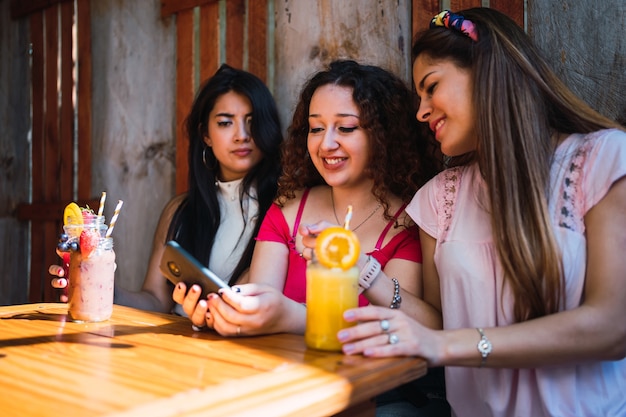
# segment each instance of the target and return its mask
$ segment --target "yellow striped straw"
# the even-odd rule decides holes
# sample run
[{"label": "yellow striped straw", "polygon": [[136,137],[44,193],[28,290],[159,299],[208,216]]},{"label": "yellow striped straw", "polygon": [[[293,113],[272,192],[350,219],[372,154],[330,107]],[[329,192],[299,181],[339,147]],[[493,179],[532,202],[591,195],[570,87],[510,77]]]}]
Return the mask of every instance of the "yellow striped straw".
[{"label": "yellow striped straw", "polygon": [[347,211],[344,222],[344,229],[349,230],[350,222],[352,217],[353,209],[352,205],[348,205],[347,210]]},{"label": "yellow striped straw", "polygon": [[109,227],[105,235],[106,238],[109,238],[111,235],[116,222],[119,215],[119,213],[123,204],[123,200],[118,200],[118,203],[114,211],[113,217],[111,219]]},{"label": "yellow striped straw", "polygon": [[102,195],[100,201],[98,213],[98,216],[102,216],[103,214],[104,206],[106,198],[106,192],[102,192]]}]

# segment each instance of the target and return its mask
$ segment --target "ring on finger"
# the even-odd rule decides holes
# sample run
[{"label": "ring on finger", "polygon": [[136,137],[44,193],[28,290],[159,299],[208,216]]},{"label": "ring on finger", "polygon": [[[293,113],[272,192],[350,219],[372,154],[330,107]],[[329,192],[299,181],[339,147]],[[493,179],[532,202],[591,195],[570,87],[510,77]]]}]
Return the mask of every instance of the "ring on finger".
[{"label": "ring on finger", "polygon": [[197,326],[193,324],[192,323],[192,327],[191,325],[193,331],[198,332],[205,330],[207,326],[206,325],[202,326]]},{"label": "ring on finger", "polygon": [[388,343],[392,345],[397,344],[399,341],[399,337],[395,334],[390,334],[388,339]]},{"label": "ring on finger", "polygon": [[382,332],[386,333],[390,328],[390,323],[388,320],[384,319],[380,321],[380,327],[382,331]]}]

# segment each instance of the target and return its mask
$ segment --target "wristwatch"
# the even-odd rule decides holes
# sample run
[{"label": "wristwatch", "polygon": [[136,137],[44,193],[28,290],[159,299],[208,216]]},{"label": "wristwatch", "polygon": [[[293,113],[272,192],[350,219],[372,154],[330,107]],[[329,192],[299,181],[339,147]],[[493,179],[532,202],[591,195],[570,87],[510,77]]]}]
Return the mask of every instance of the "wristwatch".
[{"label": "wristwatch", "polygon": [[492,345],[490,341],[486,337],[482,328],[476,328],[481,337],[477,345],[477,348],[482,357],[480,368],[485,365],[488,355],[492,352]]}]

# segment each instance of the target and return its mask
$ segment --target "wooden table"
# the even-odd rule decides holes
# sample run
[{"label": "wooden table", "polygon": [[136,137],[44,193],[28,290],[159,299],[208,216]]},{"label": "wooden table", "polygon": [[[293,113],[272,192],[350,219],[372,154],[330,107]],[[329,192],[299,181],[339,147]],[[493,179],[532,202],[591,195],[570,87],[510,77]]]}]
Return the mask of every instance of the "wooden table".
[{"label": "wooden table", "polygon": [[66,304],[47,303],[0,307],[0,415],[5,416],[136,416],[140,417],[179,416],[317,416],[330,415],[354,408],[363,410],[362,403],[368,403],[373,396],[426,374],[426,362],[417,358],[374,359],[306,349],[302,335],[283,334],[258,337],[223,338],[212,332],[193,332],[186,318],[115,306],[112,319],[102,323],[79,324],[68,321]]}]

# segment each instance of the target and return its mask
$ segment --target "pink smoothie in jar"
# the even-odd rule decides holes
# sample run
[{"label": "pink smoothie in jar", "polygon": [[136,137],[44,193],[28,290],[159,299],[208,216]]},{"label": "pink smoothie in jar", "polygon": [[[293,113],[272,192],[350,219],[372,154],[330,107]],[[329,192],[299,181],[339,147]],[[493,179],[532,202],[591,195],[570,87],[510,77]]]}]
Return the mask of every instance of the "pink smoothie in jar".
[{"label": "pink smoothie in jar", "polygon": [[70,262],[70,276],[68,289],[69,305],[68,313],[72,321],[79,322],[96,322],[108,320],[112,313],[115,263],[115,255],[112,238],[102,238],[99,243],[98,248],[91,253],[89,257],[84,258],[80,251],[72,251]]}]

